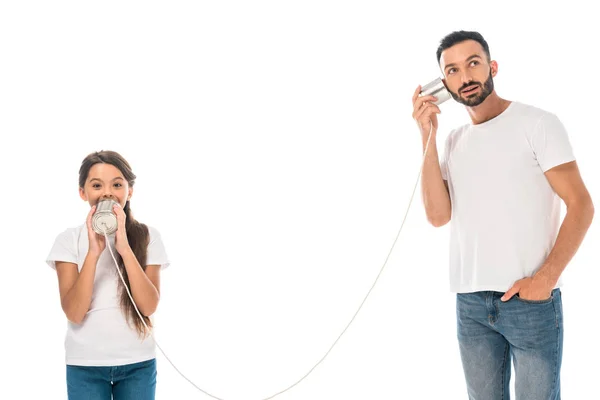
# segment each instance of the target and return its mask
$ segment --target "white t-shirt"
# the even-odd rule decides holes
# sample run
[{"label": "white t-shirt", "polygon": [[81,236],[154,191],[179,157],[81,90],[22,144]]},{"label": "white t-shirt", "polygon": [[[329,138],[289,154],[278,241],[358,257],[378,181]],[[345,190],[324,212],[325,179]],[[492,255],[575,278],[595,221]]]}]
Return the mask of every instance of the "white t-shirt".
[{"label": "white t-shirt", "polygon": [[[155,344],[151,336],[140,339],[136,330],[129,327],[119,305],[118,285],[120,278],[108,248],[105,248],[97,263],[92,296],[90,307],[81,324],[77,324],[67,321],[67,331],[65,340],[66,364],[85,366],[116,366],[145,361],[155,357]],[[58,235],[46,261],[51,268],[56,269],[55,261],[63,261],[77,264],[80,272],[87,254],[89,244],[86,224],[68,229]],[[161,265],[161,270],[170,265],[159,231],[149,226],[149,240],[146,265]],[[109,235],[109,242],[116,258],[117,254],[114,245],[114,235]],[[136,313],[134,318],[139,318]],[[154,323],[152,315],[150,319]]]},{"label": "white t-shirt", "polygon": [[[440,165],[443,178],[448,181],[452,210],[450,225],[450,288],[452,292],[461,293],[488,290],[503,292],[509,289],[515,281],[533,275],[543,264],[553,247],[560,227],[561,199],[553,190],[543,172],[558,165],[575,160],[566,129],[555,114],[518,102],[512,102],[504,112],[487,122],[475,125],[467,124],[452,131],[447,138]],[[563,283],[560,279],[555,287],[560,287]]]}]

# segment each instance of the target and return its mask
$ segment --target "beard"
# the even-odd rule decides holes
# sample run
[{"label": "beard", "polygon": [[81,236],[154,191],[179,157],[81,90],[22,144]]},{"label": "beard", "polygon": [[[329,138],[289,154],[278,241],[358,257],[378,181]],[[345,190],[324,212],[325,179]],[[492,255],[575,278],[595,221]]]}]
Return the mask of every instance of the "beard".
[{"label": "beard", "polygon": [[[452,97],[457,102],[469,107],[474,107],[479,105],[491,94],[494,89],[494,85],[491,70],[490,71],[489,77],[483,85],[479,82],[472,81],[462,86],[458,91],[458,93],[453,92],[449,90]],[[478,85],[481,89],[480,94],[472,94],[465,98],[460,96],[459,93],[466,88],[474,85]]]}]

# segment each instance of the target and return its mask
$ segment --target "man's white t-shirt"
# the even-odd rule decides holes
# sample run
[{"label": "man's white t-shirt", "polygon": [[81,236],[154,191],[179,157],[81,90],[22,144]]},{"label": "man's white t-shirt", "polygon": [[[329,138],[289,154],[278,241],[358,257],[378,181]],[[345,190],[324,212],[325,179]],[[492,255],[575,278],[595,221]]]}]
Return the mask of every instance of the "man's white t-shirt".
[{"label": "man's white t-shirt", "polygon": [[[155,358],[155,345],[152,337],[139,337],[136,330],[128,325],[119,305],[118,287],[120,278],[108,248],[105,248],[97,263],[90,308],[81,324],[77,324],[67,321],[67,331],[65,341],[66,365],[93,366],[115,366],[135,363],[149,360]],[[80,272],[87,254],[89,244],[86,224],[68,229],[58,235],[46,261],[49,266],[56,270],[55,261],[62,261],[77,264]],[[161,265],[161,270],[169,266],[169,261],[159,232],[154,227],[149,227],[149,240],[146,265]],[[117,255],[114,245],[114,235],[110,235],[109,240],[113,253]],[[154,323],[152,315],[149,319]],[[139,318],[136,313],[134,318]]]},{"label": "man's white t-shirt", "polygon": [[[487,122],[475,125],[467,124],[451,131],[445,142],[445,147],[440,164],[443,179],[448,181],[452,210],[450,225],[450,288],[452,292],[461,293],[487,290],[505,292],[519,279],[532,276],[543,264],[553,247],[560,227],[561,200],[551,187],[544,173],[555,166],[575,160],[566,129],[555,114],[518,102],[512,102],[504,112]],[[563,284],[560,279],[555,287],[559,287]]]}]

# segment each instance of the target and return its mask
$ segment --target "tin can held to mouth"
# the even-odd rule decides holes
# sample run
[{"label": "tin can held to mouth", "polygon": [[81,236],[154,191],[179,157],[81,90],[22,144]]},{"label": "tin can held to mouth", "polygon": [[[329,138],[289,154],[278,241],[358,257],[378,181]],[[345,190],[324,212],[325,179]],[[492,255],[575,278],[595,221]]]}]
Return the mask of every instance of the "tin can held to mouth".
[{"label": "tin can held to mouth", "polygon": [[444,83],[442,79],[438,77],[438,78],[423,86],[421,90],[421,96],[432,95],[438,98],[433,104],[439,105],[443,103],[451,98],[451,96]]},{"label": "tin can held to mouth", "polygon": [[101,235],[107,234],[108,235],[113,234],[117,229],[117,218],[113,211],[113,206],[118,203],[111,199],[105,199],[98,202],[96,210],[92,218],[92,227],[95,232]]}]

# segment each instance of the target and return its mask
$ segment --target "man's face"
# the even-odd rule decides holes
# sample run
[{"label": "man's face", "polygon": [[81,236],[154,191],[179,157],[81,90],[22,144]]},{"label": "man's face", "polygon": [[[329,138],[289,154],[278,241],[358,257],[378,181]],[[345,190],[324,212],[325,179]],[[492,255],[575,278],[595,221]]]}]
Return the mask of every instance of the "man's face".
[{"label": "man's face", "polygon": [[444,73],[446,85],[452,97],[458,102],[470,107],[474,107],[479,105],[491,94],[494,89],[493,78],[497,72],[497,63],[494,61],[488,62],[487,56],[484,50],[480,44],[473,40],[466,40],[451,47],[443,51],[440,60],[440,66]]}]

